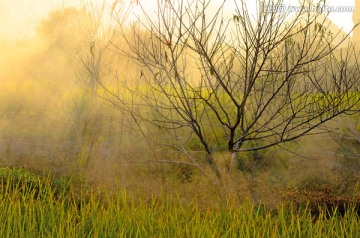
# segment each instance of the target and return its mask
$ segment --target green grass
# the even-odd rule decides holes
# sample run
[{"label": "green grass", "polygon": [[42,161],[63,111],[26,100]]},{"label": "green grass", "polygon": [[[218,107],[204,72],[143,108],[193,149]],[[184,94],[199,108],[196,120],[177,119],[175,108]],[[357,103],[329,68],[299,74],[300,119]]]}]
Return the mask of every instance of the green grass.
[{"label": "green grass", "polygon": [[342,216],[336,213],[328,214],[322,210],[315,219],[308,209],[298,210],[282,206],[275,210],[270,211],[261,206],[255,207],[251,202],[245,202],[239,205],[228,204],[222,210],[213,208],[200,208],[196,201],[190,204],[182,204],[179,198],[155,198],[148,200],[131,197],[123,190],[118,193],[102,191],[95,188],[77,189],[65,179],[52,179],[35,175],[25,170],[11,169],[0,169],[0,230],[0,237],[358,237],[360,233],[360,220],[356,213],[350,209]]}]

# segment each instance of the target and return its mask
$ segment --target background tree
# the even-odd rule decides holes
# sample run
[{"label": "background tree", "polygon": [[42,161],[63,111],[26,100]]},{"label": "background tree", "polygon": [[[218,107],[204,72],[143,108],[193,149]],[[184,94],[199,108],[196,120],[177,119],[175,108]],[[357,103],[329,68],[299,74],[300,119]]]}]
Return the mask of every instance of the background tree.
[{"label": "background tree", "polygon": [[[87,71],[83,70],[78,58],[79,55],[90,54],[89,48],[98,35],[98,23],[95,16],[91,14],[84,7],[80,9],[70,8],[64,8],[52,11],[38,23],[34,38],[24,39],[2,45],[3,56],[0,63],[5,70],[1,72],[2,103],[0,107],[2,124],[0,125],[1,137],[4,146],[0,146],[0,154],[6,153],[7,163],[25,158],[27,165],[33,160],[38,165],[42,159],[57,172],[64,172],[68,169],[78,167],[87,168],[78,164],[87,165],[90,157],[100,136],[106,134],[107,127],[102,124],[107,124],[103,110],[95,101],[92,92],[85,85],[80,85],[78,81],[85,82],[88,86],[93,81]],[[90,61],[96,64],[96,60]]]}]

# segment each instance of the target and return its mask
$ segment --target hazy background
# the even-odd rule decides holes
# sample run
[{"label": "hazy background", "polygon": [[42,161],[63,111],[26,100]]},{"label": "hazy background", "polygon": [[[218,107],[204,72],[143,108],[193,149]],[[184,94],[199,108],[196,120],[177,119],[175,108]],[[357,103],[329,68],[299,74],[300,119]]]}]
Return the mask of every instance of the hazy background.
[{"label": "hazy background", "polygon": [[[105,3],[109,9],[114,0],[90,0],[86,1],[80,0],[14,0],[10,1],[4,0],[0,0],[0,38],[15,39],[33,36],[36,24],[49,13],[47,12],[63,7],[78,7],[84,4],[90,4],[101,5]],[[352,13],[330,13],[330,19],[341,28],[348,32],[350,31],[353,25],[352,17]],[[345,0],[341,1],[333,0],[327,0],[327,6],[354,6],[354,0]],[[156,5],[156,0],[140,0],[141,4],[147,9],[153,9]],[[229,9],[229,14],[233,14],[234,4],[232,0],[229,0],[225,9]],[[250,10],[255,10],[255,1],[251,0],[247,0],[252,5]],[[284,3],[286,5],[293,4],[297,1],[285,0]],[[213,0],[213,8],[216,9],[216,5],[222,1],[217,0]],[[122,2],[134,2],[134,0],[125,0]]]},{"label": "hazy background", "polygon": [[[79,175],[98,183],[119,184],[129,189],[141,189],[148,192],[174,192],[174,187],[181,187],[189,197],[200,188],[212,188],[209,182],[198,170],[189,167],[143,162],[153,160],[157,156],[163,159],[181,158],[180,154],[163,148],[150,148],[139,131],[134,130],[134,123],[128,115],[123,114],[100,98],[95,99],[88,85],[93,76],[85,70],[81,60],[93,67],[101,66],[98,71],[102,78],[112,79],[116,73],[126,71],[130,76],[140,72],[134,65],[127,64],[125,60],[102,47],[101,38],[96,28],[96,18],[72,7],[77,7],[94,4],[101,6],[103,1],[85,2],[78,1],[18,0],[10,1],[0,0],[0,166],[20,166],[33,169],[50,168],[56,173]],[[320,183],[332,181],[342,189],[350,188],[346,182],[359,179],[360,165],[356,143],[345,133],[315,137],[307,137],[290,147],[293,153],[271,149],[244,155],[244,163],[237,168],[244,173],[235,174],[229,182],[234,183],[239,191],[249,191],[255,187],[269,188],[268,184],[278,184],[288,186],[304,183]],[[353,26],[352,13],[333,13],[333,21],[348,31]],[[360,119],[346,120],[338,119],[334,124],[358,129]],[[150,138],[154,141],[167,139],[164,134],[151,128],[146,128],[153,133]],[[96,49],[103,49],[101,58],[92,57],[91,47],[96,40]],[[338,3],[329,0],[327,5],[353,5],[355,1],[344,1]],[[154,1],[142,0],[148,10],[154,8]],[[226,8],[232,17],[234,7],[229,4]],[[105,10],[109,9],[113,1],[106,1]],[[259,189],[256,193],[260,196],[263,190]],[[214,10],[218,1],[214,0]],[[218,153],[220,160],[224,155]],[[139,12],[135,8],[134,15]],[[343,148],[340,144],[347,145]],[[345,129],[338,132],[343,133]]]}]

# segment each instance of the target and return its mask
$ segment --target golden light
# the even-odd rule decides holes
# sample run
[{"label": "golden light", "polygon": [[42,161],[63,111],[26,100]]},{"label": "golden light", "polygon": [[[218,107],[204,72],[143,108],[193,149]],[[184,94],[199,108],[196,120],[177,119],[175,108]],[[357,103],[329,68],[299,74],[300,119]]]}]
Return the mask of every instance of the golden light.
[{"label": "golden light", "polygon": [[[0,1],[0,39],[9,39],[13,40],[23,38],[31,37],[34,33],[37,24],[42,18],[46,17],[49,12],[64,7],[79,7],[84,4],[92,4],[99,7],[104,6],[109,10],[121,7],[128,10],[128,18],[135,20],[142,12],[141,8],[150,14],[154,14],[158,0],[81,0],[76,1],[70,0],[25,0],[13,0],[11,1]],[[330,14],[329,18],[337,25],[341,28],[343,28],[345,32],[349,32],[353,26],[352,16],[353,12],[347,12],[335,11]],[[343,7],[350,6],[354,6],[354,0],[345,0],[341,1],[331,0],[326,1],[326,5],[335,7],[338,6]],[[225,6],[224,11],[230,15],[234,14],[235,4],[235,0],[228,0]],[[254,11],[255,9],[256,1],[252,0],[246,0],[249,5],[249,10]],[[213,3],[211,9],[216,9],[221,1],[217,0],[209,0]],[[289,5],[295,2],[290,0],[285,0],[284,4]],[[160,0],[159,1],[164,2],[168,0]]]}]

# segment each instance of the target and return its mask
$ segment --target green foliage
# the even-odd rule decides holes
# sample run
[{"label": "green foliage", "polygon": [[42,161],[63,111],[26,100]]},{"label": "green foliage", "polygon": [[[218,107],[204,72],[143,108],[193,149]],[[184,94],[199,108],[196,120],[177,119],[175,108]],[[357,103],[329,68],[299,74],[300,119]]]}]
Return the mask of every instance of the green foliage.
[{"label": "green foliage", "polygon": [[176,173],[179,180],[183,183],[191,182],[194,178],[195,174],[194,168],[187,166],[186,166],[183,165],[178,167]]},{"label": "green foliage", "polygon": [[[248,173],[260,174],[270,170],[275,170],[278,175],[279,171],[285,167],[288,159],[284,157],[280,151],[275,148],[266,148],[268,149],[256,150],[242,153],[238,154],[237,167],[240,171]],[[261,141],[255,142],[248,142],[248,147],[253,148],[258,147],[262,145]]]}]

